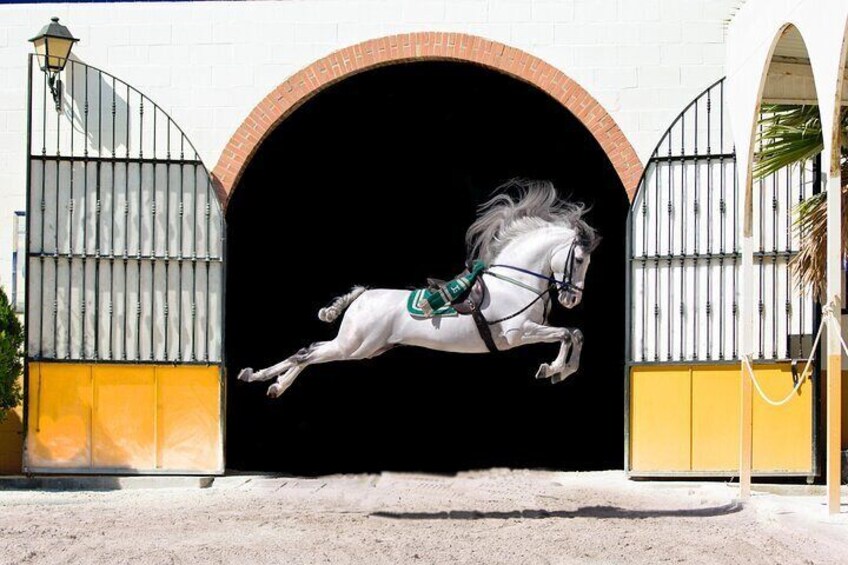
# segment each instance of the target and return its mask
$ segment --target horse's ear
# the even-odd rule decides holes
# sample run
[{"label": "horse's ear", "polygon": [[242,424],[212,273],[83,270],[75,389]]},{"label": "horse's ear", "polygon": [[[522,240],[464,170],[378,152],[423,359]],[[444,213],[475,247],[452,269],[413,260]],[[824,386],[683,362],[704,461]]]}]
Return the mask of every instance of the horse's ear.
[{"label": "horse's ear", "polygon": [[599,235],[595,235],[595,237],[589,242],[589,246],[587,248],[588,252],[590,253],[594,251],[600,244],[603,238]]}]

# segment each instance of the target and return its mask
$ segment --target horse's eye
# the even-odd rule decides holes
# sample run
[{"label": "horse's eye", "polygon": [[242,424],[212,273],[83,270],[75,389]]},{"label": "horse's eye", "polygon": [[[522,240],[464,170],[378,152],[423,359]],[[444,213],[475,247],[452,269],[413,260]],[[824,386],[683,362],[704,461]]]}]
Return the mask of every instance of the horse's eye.
[{"label": "horse's eye", "polygon": [[579,265],[583,264],[584,260],[582,257],[581,258],[577,258],[575,259],[575,263]]}]

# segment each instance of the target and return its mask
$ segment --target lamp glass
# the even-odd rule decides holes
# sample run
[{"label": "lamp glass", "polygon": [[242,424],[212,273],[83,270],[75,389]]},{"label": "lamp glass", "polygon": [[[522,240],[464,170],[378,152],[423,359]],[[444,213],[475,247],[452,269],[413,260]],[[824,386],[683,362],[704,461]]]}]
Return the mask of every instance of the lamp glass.
[{"label": "lamp glass", "polygon": [[69,39],[53,37],[47,37],[47,59],[46,57],[47,66],[51,71],[58,72],[64,69],[68,59],[73,43],[73,41]]},{"label": "lamp glass", "polygon": [[42,36],[32,40],[37,60],[42,71],[46,70],[47,50],[47,36]]}]

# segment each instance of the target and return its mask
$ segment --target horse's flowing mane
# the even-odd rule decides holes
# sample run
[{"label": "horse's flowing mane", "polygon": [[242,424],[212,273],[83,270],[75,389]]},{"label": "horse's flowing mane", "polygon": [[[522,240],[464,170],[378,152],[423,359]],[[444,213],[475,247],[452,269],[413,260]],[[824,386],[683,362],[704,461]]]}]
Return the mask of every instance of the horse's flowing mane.
[{"label": "horse's flowing mane", "polygon": [[547,227],[564,227],[573,229],[590,252],[598,244],[599,238],[595,230],[581,218],[587,210],[583,204],[560,200],[553,184],[548,181],[518,179],[509,181],[496,189],[496,195],[480,206],[478,218],[466,231],[466,242],[469,257],[482,260],[488,263],[510,242],[526,233]]}]

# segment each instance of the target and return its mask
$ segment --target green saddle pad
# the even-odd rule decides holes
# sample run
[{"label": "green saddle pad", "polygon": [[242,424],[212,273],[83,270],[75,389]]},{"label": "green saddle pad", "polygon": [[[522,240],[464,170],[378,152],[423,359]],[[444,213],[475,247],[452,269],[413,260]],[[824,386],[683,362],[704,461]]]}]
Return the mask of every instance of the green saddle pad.
[{"label": "green saddle pad", "polygon": [[416,318],[428,318],[458,315],[457,311],[450,305],[469,290],[486,267],[484,261],[476,260],[472,266],[471,270],[444,284],[438,289],[424,288],[411,291],[407,303],[407,309],[410,315]]}]

